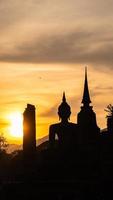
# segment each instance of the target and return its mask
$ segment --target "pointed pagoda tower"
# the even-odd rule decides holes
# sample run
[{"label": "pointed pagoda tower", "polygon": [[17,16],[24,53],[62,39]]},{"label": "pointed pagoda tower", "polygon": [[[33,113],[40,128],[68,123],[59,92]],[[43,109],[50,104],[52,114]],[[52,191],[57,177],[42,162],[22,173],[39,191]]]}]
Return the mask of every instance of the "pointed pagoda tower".
[{"label": "pointed pagoda tower", "polygon": [[94,108],[90,105],[91,103],[90,95],[88,85],[87,71],[87,67],[85,67],[85,78],[84,85],[83,98],[81,103],[84,104],[81,106],[81,110],[78,114],[77,121],[79,129],[79,142],[80,144],[84,144],[95,143],[99,134],[100,130],[97,125],[96,119],[96,115],[92,108]]},{"label": "pointed pagoda tower", "polygon": [[82,103],[84,106],[85,107],[89,107],[89,106],[91,102],[90,98],[88,85],[87,72],[87,67],[85,67],[85,78],[84,87],[84,91],[83,96]]}]

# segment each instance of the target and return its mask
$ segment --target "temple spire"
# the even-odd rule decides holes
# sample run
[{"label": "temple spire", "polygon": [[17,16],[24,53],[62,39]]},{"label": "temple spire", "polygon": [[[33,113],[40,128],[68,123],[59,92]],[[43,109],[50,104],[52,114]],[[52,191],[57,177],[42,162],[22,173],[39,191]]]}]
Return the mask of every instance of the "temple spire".
[{"label": "temple spire", "polygon": [[90,98],[88,85],[87,72],[87,67],[85,67],[85,76],[84,89],[83,97],[82,102],[85,106],[89,106],[89,105],[91,102]]}]

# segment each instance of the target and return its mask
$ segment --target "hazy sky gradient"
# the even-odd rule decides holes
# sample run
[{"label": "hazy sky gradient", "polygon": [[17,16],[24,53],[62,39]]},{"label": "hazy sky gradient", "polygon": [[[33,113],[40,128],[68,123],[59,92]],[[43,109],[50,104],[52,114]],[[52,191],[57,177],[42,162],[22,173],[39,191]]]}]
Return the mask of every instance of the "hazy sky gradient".
[{"label": "hazy sky gradient", "polygon": [[76,114],[79,112],[81,103],[83,89],[84,73],[84,66],[88,64],[89,83],[91,96],[95,111],[97,112],[97,118],[99,126],[102,128],[106,126],[106,122],[104,108],[113,101],[113,22],[113,0],[102,1],[102,0],[95,1],[89,0],[32,0],[22,1],[24,0],[0,0],[0,71],[0,110],[1,114],[0,119],[1,131],[5,132],[7,136],[10,140],[14,140],[8,135],[8,128],[10,125],[7,117],[9,113],[17,111],[23,112],[27,103],[35,104],[37,108],[37,137],[39,138],[47,134],[49,125],[54,122],[58,121],[57,112],[57,108],[61,100],[63,91],[66,90],[67,98],[72,107],[72,122],[76,121]]}]

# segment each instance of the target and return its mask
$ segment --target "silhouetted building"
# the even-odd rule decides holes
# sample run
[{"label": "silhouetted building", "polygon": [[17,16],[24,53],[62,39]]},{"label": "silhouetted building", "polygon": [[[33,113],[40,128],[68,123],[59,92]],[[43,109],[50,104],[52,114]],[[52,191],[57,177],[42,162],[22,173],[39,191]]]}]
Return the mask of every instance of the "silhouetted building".
[{"label": "silhouetted building", "polygon": [[87,76],[87,68],[85,68],[85,77],[84,90],[82,102],[83,106],[82,105],[81,110],[78,114],[77,121],[77,123],[79,127],[79,143],[82,144],[94,143],[96,142],[100,132],[100,130],[97,125],[96,119],[96,115],[92,108],[94,107],[90,106],[91,101],[89,92]]},{"label": "silhouetted building", "polygon": [[25,110],[23,114],[23,148],[24,154],[25,154],[28,155],[26,154],[30,155],[34,154],[36,150],[36,126],[35,111],[35,106],[31,105],[32,104],[27,104],[27,108]]},{"label": "silhouetted building", "polygon": [[62,147],[66,148],[68,145],[68,147],[72,145],[73,141],[75,143],[77,143],[77,125],[73,123],[68,122],[68,121],[70,118],[71,113],[71,109],[69,105],[67,104],[65,94],[64,92],[62,102],[60,106],[58,108],[58,112],[59,118],[61,121],[60,123],[54,124],[50,126],[49,133],[49,138],[50,146],[53,147],[54,147],[55,143],[55,140],[57,136],[59,146]]}]

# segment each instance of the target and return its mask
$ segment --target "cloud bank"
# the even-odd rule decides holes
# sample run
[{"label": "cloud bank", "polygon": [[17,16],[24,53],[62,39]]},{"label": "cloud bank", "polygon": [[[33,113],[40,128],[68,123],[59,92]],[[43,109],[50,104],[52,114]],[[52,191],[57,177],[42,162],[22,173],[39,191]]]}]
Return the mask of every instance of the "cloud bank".
[{"label": "cloud bank", "polygon": [[26,3],[21,0],[5,0],[0,2],[1,7],[0,12],[1,37],[0,40],[0,61],[3,62],[28,63],[74,63],[98,65],[103,65],[112,68],[113,58],[112,54],[113,50],[113,35],[112,37],[113,27],[112,22],[113,16],[112,12],[113,4],[113,0],[108,0],[106,3],[101,0],[97,1],[92,1],[86,0],[82,1],[74,0],[69,1],[65,0],[60,1],[52,0],[53,1],[46,0],[42,1],[38,0],[28,0]]}]

